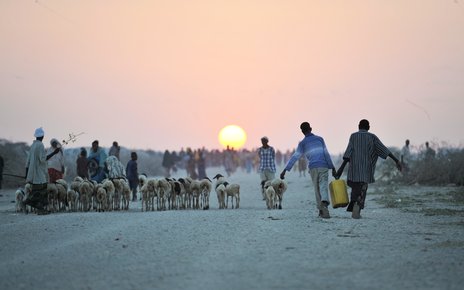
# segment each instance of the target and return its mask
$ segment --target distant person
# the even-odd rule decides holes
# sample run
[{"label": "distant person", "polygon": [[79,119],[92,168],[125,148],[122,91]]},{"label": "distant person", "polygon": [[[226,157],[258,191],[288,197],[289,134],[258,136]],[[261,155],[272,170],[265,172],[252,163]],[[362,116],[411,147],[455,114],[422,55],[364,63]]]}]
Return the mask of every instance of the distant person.
[{"label": "distant person", "polygon": [[108,156],[115,156],[119,161],[120,157],[120,147],[117,141],[115,141],[112,143],[112,147],[109,150]]},{"label": "distant person", "polygon": [[411,155],[409,145],[410,145],[410,141],[408,138],[405,142],[405,144],[402,148],[401,153],[401,163],[404,174],[405,173],[410,170],[409,169],[411,159]]},{"label": "distant person", "polygon": [[348,171],[347,184],[352,188],[350,202],[347,208],[347,212],[352,212],[352,218],[357,219],[361,218],[360,212],[364,208],[368,185],[375,182],[374,176],[376,164],[378,157],[385,159],[389,157],[395,161],[398,170],[402,171],[401,163],[381,141],[376,135],[369,132],[370,125],[368,120],[364,119],[359,122],[359,131],[351,134],[347,148],[343,156],[343,163],[337,172],[333,177],[339,178],[348,162],[350,163]]},{"label": "distant person", "polygon": [[234,149],[227,145],[226,148],[223,153],[223,162],[224,168],[226,172],[228,177],[230,177],[235,170],[234,159]]},{"label": "distant person", "polygon": [[188,157],[186,166],[187,176],[193,179],[197,179],[198,177],[198,175],[196,171],[196,164],[195,155],[191,148],[187,148],[187,149],[186,153]]},{"label": "distant person", "polygon": [[44,145],[42,142],[45,134],[43,128],[41,127],[35,130],[34,135],[35,139],[30,147],[30,151],[27,157],[26,166],[26,182],[32,184],[32,193],[28,196],[24,202],[25,204],[35,208],[38,210],[38,214],[47,214],[50,213],[43,208],[48,205],[48,198],[47,185],[48,181],[47,162],[50,158],[59,153],[61,149],[56,148],[53,152],[47,155]]},{"label": "distant person", "polygon": [[320,217],[325,218],[330,218],[328,207],[330,203],[328,193],[328,172],[331,168],[333,176],[336,172],[329,153],[323,138],[312,133],[312,128],[308,122],[303,122],[300,126],[301,131],[305,136],[302,141],[300,141],[294,153],[288,162],[286,166],[280,175],[280,179],[284,179],[286,171],[290,171],[295,163],[303,156],[306,157],[311,178],[314,186],[316,202]]},{"label": "distant person", "polygon": [[300,157],[298,160],[298,165],[299,177],[305,177],[306,175],[307,166],[307,162],[305,157]]},{"label": "distant person", "polygon": [[89,179],[89,161],[87,158],[87,151],[86,149],[82,147],[80,150],[80,153],[76,161],[77,169],[77,175],[82,178],[85,179]]},{"label": "distant person", "polygon": [[171,176],[171,171],[174,165],[174,160],[172,154],[168,151],[170,150],[165,150],[162,161],[162,166],[163,166],[165,170],[165,174],[164,176],[168,178]]},{"label": "distant person", "polygon": [[105,166],[105,162],[107,158],[107,155],[103,149],[103,148],[99,147],[99,142],[100,141],[96,140],[92,142],[92,146],[90,150],[89,157],[88,155],[89,163],[90,175],[91,179],[97,182],[101,182],[106,176],[104,170]]},{"label": "distant person", "polygon": [[430,162],[434,160],[436,155],[436,153],[434,149],[433,149],[429,146],[429,142],[426,142],[425,144],[426,148],[425,151],[425,155],[424,157],[426,162]]},{"label": "distant person", "polygon": [[64,163],[64,155],[61,144],[60,143],[57,139],[53,138],[52,138],[50,142],[51,146],[47,151],[47,154],[50,154],[57,150],[58,148],[59,152],[51,157],[48,161],[48,169],[49,181],[50,183],[54,183],[59,179],[63,179],[65,170]]},{"label": "distant person", "polygon": [[195,156],[196,157],[196,161],[198,173],[198,178],[200,179],[204,179],[206,176],[207,178],[206,171],[205,150],[204,147],[203,149],[198,149]]},{"label": "distant person", "polygon": [[139,181],[138,166],[137,161],[138,157],[136,152],[131,152],[131,160],[129,160],[127,164],[126,169],[127,178],[129,182],[129,186],[132,192],[132,200],[133,202],[137,201],[137,189]]},{"label": "distant person", "polygon": [[265,200],[264,185],[266,181],[275,179],[276,166],[275,163],[275,151],[273,147],[269,145],[269,138],[265,136],[261,138],[261,142],[262,146],[258,150],[259,162],[259,166],[258,170],[260,174],[262,198]]},{"label": "distant person", "polygon": [[2,156],[0,156],[0,191],[2,188],[3,174],[4,164],[4,160]]}]

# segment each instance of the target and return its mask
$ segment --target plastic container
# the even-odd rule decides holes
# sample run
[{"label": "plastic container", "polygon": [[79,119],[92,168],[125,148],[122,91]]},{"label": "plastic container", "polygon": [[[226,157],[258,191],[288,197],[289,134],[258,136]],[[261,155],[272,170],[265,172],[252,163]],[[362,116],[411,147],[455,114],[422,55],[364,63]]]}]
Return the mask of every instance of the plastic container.
[{"label": "plastic container", "polygon": [[347,190],[347,185],[345,181],[346,180],[337,179],[339,180],[334,180],[329,184],[331,203],[332,201],[332,207],[335,208],[342,207],[346,207],[349,203],[348,195]]}]

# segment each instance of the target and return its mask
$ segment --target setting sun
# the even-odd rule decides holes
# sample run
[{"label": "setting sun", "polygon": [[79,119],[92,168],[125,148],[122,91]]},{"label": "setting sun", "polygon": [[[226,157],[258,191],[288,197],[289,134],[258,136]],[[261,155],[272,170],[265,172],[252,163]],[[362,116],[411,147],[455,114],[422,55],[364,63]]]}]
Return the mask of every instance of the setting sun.
[{"label": "setting sun", "polygon": [[245,144],[247,137],[245,132],[241,127],[234,125],[228,125],[220,130],[218,137],[220,144],[225,148],[228,146],[235,149],[239,149]]}]

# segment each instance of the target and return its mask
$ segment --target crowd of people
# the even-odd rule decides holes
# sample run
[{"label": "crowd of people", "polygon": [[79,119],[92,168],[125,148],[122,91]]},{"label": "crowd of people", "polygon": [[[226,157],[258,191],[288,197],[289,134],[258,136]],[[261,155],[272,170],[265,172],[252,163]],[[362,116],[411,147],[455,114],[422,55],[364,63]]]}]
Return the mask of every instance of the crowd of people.
[{"label": "crowd of people", "polygon": [[[406,177],[410,174],[413,157],[410,150],[410,141],[406,140],[399,159],[384,145],[376,135],[369,132],[370,125],[368,120],[362,119],[358,125],[358,131],[351,135],[340,166],[337,170],[328,151],[323,138],[312,133],[312,128],[308,122],[303,122],[299,127],[304,136],[293,152],[282,153],[269,145],[269,138],[265,136],[261,138],[261,146],[255,151],[243,150],[239,152],[229,147],[224,150],[214,150],[183,148],[178,152],[166,150],[163,155],[162,162],[165,178],[178,170],[186,170],[186,174],[193,179],[202,179],[206,177],[207,166],[223,167],[227,175],[231,175],[240,167],[248,173],[259,172],[263,198],[265,181],[276,179],[276,166],[284,166],[279,176],[283,180],[287,171],[297,168],[301,175],[308,170],[314,189],[317,208],[322,218],[331,218],[328,209],[330,202],[328,194],[329,169],[335,179],[339,179],[348,163],[347,185],[351,188],[351,196],[347,211],[352,212],[352,218],[360,218],[360,211],[364,208],[368,184],[375,182],[374,175],[378,157],[385,159],[389,157],[394,160],[397,168]],[[137,201],[137,189],[139,176],[136,152],[131,152],[131,158],[124,167],[120,160],[120,145],[115,140],[107,153],[105,149],[99,146],[99,140],[94,140],[88,153],[86,148],[81,148],[76,161],[76,176],[100,182],[107,178],[128,178],[134,201]],[[46,132],[41,128],[37,128],[34,133],[35,138],[28,156],[26,166],[26,182],[31,184],[36,194],[25,202],[42,211],[46,203],[44,196],[47,183],[64,178],[65,168],[63,148],[59,141],[53,137],[50,141],[50,147],[46,150],[42,141]],[[423,159],[428,162],[432,162],[436,153],[426,141]],[[0,158],[2,171],[5,164]],[[293,166],[298,162],[298,167]]]}]

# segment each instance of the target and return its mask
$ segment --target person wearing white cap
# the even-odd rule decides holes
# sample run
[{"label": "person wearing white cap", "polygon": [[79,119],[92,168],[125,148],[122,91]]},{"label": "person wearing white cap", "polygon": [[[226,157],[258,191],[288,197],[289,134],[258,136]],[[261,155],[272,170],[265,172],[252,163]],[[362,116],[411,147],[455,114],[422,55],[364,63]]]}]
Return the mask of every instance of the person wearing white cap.
[{"label": "person wearing white cap", "polygon": [[48,161],[48,168],[49,182],[51,183],[55,183],[57,179],[62,179],[64,176],[64,156],[61,144],[60,143],[57,139],[53,138],[50,141],[51,147],[47,150],[47,154],[51,154],[52,153],[58,148],[59,152],[51,157]]},{"label": "person wearing white cap", "polygon": [[47,160],[59,152],[58,148],[47,156],[46,153],[45,148],[42,142],[45,134],[43,128],[41,127],[35,130],[34,136],[36,139],[32,144],[26,162],[26,182],[32,184],[32,193],[27,198],[24,203],[38,209],[39,214],[49,213],[44,210],[44,206],[48,205],[47,188],[48,177],[47,168]]},{"label": "person wearing white cap", "polygon": [[276,168],[275,163],[275,151],[273,147],[268,145],[269,141],[268,137],[264,136],[261,139],[262,146],[258,150],[259,157],[260,161],[259,168],[260,175],[263,200],[265,200],[264,186],[265,182],[269,180],[273,180],[275,177]]}]

